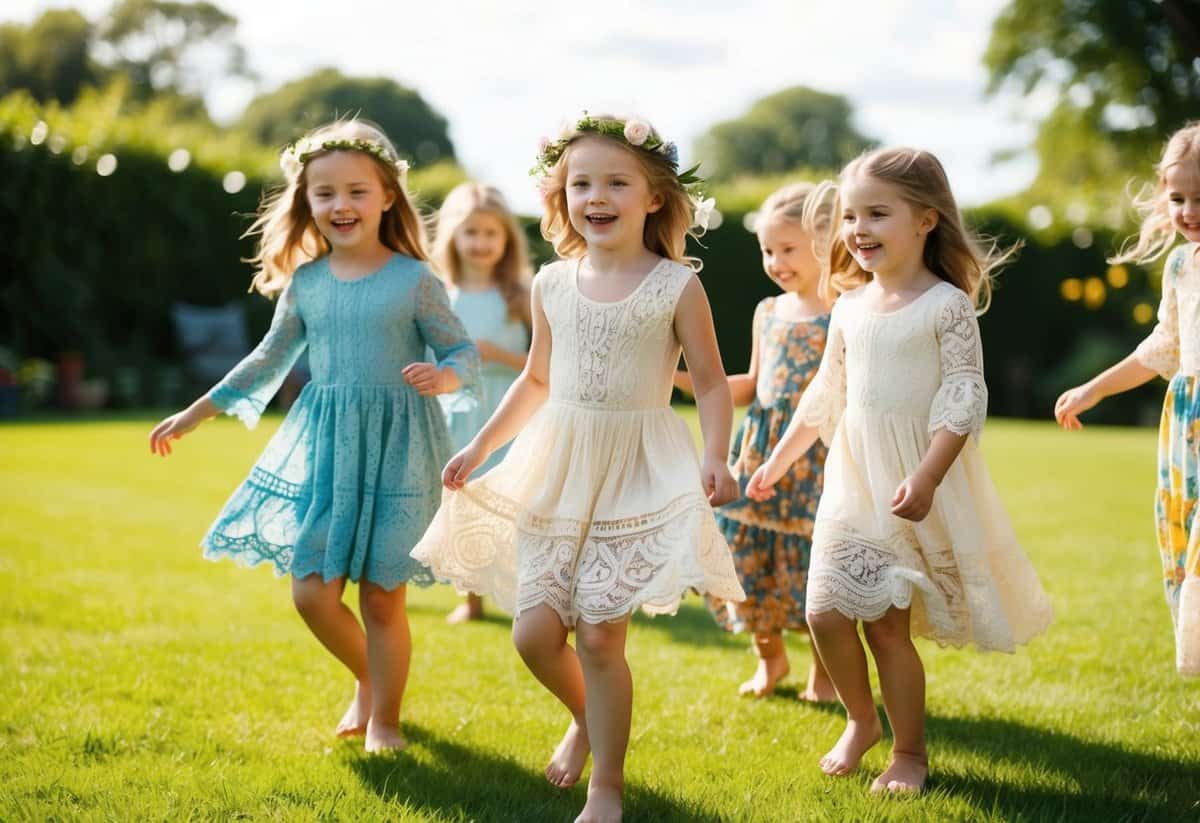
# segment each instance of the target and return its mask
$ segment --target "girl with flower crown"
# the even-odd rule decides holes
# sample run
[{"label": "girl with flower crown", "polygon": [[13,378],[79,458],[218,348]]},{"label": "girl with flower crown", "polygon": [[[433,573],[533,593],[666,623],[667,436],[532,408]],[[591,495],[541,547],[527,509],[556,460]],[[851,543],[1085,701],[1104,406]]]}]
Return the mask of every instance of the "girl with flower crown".
[{"label": "girl with flower crown", "polygon": [[[355,696],[336,730],[338,736],[364,735],[367,752],[404,748],[398,720],[412,652],[404,601],[407,582],[432,583],[431,574],[408,555],[438,506],[437,469],[452,451],[437,397],[475,382],[479,355],[449,305],[444,287],[427,266],[423,225],[405,190],[405,165],[380,129],[362,120],[343,120],[319,127],[283,153],[286,186],[265,199],[250,233],[259,234],[253,288],[278,300],[271,328],[259,345],[207,394],[157,425],[150,434],[150,451],[165,457],[172,453],[172,443],[222,411],[253,427],[299,355],[307,347],[313,375],[246,480],[233,494],[201,543],[209,559],[228,557],[248,565],[269,562],[278,574],[291,573],[294,604],[314,635],[356,678]],[[341,599],[347,579],[358,582],[363,629]],[[438,363],[423,362],[427,347],[437,355]]]},{"label": "girl with flower crown", "polygon": [[[568,709],[572,721],[545,770],[550,782],[566,789],[580,778],[590,749],[594,762],[581,821],[619,821],[632,706],[632,682],[624,651],[630,616],[638,607],[651,614],[674,613],[689,587],[736,602],[744,596],[710,506],[730,501],[738,491],[723,458],[731,430],[732,402],[718,352],[710,309],[692,262],[682,255],[696,205],[694,169],[680,173],[674,149],[643,121],[586,116],[556,141],[544,140],[536,168],[546,209],[541,228],[562,259],[543,267],[532,287],[533,340],[527,365],[483,430],[443,469],[443,505],[412,555],[463,590],[489,594],[514,615],[513,641],[530,670]],[[669,407],[673,373],[682,347],[692,374],[705,443],[703,461],[697,461],[688,428]],[[503,462],[480,477],[472,476],[494,451],[520,431]],[[576,631],[575,649],[566,643],[570,630]]]},{"label": "girl with flower crown", "polygon": [[[479,432],[525,364],[531,325],[529,294],[530,269],[525,234],[501,193],[496,187],[468,181],[451,189],[437,214],[431,257],[447,288],[452,306],[478,347],[482,364],[476,399],[460,394],[444,395],[441,399],[455,451],[462,448]],[[451,625],[483,618],[482,597],[472,593],[447,618]],[[500,462],[506,450],[502,446],[479,469],[484,472]]]}]

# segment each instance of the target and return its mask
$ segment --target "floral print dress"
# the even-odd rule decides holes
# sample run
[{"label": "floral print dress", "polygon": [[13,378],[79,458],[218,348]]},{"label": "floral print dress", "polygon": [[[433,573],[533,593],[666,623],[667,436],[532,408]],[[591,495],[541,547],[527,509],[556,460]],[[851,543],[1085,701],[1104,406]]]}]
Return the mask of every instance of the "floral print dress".
[{"label": "floral print dress", "polygon": [[747,597],[741,604],[710,597],[709,606],[718,623],[727,630],[771,633],[789,629],[805,629],[805,594],[815,514],[821,491],[826,446],[819,442],[793,464],[776,486],[777,495],[760,503],[744,497],[745,487],[755,470],[770,456],[790,421],[802,392],[816,373],[824,350],[830,317],[826,313],[796,322],[779,317],[776,297],[763,300],[755,311],[754,330],[758,343],[758,364],[756,394],[731,448],[730,461],[743,496],[718,510],[717,520],[733,552],[735,565]]}]

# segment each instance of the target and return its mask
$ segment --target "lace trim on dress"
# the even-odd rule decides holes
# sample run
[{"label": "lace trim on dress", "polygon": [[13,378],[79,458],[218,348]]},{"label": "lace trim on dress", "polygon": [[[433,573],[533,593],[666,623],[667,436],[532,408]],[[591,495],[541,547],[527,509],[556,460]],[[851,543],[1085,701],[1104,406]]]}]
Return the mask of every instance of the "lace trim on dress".
[{"label": "lace trim on dress", "polygon": [[828,446],[832,446],[834,433],[846,409],[848,388],[847,383],[845,345],[839,325],[831,318],[826,345],[818,370],[812,381],[802,394],[796,410],[796,415],[804,425],[818,427],[820,439]]},{"label": "lace trim on dress", "polygon": [[936,331],[939,344],[942,382],[932,401],[928,429],[931,434],[943,428],[956,434],[980,436],[986,419],[988,394],[983,372],[983,358],[978,324],[973,306],[965,293],[957,291],[939,310],[936,322]]}]

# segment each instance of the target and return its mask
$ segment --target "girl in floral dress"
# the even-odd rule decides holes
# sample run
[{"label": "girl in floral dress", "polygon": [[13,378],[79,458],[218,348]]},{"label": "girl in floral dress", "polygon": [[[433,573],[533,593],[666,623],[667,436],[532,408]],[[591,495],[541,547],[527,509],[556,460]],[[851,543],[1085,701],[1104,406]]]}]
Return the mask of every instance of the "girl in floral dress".
[{"label": "girl in floral dress", "polygon": [[[1055,417],[1066,430],[1082,428],[1078,416],[1107,397],[1140,386],[1159,374],[1169,381],[1161,417],[1155,514],[1166,598],[1175,632],[1177,670],[1181,675],[1200,676],[1200,521],[1195,517],[1200,494],[1200,123],[1191,123],[1170,137],[1157,168],[1157,183],[1147,188],[1135,203],[1145,216],[1136,242],[1110,262],[1148,263],[1167,253],[1157,324],[1148,337],[1124,360],[1084,384],[1064,392],[1055,403]],[[1186,242],[1171,250],[1180,235]]]},{"label": "girl in floral dress", "polygon": [[[819,293],[822,260],[827,256],[834,188],[797,182],[775,191],[759,208],[756,225],[765,273],[785,293],[764,299],[755,311],[750,371],[728,377],[735,405],[750,405],[728,458],[741,489],[774,448],[790,420],[802,392],[816,372],[824,347],[829,322],[828,305]],[[790,669],[782,633],[786,630],[807,632],[804,611],[814,517],[821,490],[826,447],[818,442],[778,481],[779,495],[761,502],[742,497],[718,509],[717,520],[731,548],[747,599],[737,604],[710,597],[709,606],[716,620],[725,630],[751,632],[758,663],[754,676],[740,684],[739,693],[761,697],[770,694]],[[837,696],[814,647],[806,687],[800,697],[810,701],[834,701]],[[677,372],[676,386],[690,392],[689,374]]]}]

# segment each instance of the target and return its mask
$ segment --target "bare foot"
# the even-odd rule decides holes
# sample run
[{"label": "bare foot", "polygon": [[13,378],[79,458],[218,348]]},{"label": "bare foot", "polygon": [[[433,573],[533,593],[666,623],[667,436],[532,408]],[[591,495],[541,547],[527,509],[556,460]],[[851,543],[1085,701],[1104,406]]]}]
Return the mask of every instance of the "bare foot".
[{"label": "bare foot", "polygon": [[449,624],[456,625],[471,621],[483,619],[482,597],[474,594],[468,594],[465,600],[450,613],[446,619]]},{"label": "bare foot", "polygon": [[366,733],[365,750],[369,753],[379,753],[398,752],[407,747],[408,743],[401,733],[400,728],[396,726],[387,725],[370,721]]},{"label": "bare foot", "polygon": [[573,721],[555,750],[545,770],[545,774],[550,783],[559,788],[567,789],[575,785],[581,776],[590,752],[590,746],[585,729]]},{"label": "bare foot", "polygon": [[818,703],[830,703],[837,702],[838,698],[836,690],[824,669],[814,661],[810,669],[807,688],[797,696],[802,701]]},{"label": "bare foot", "polygon": [[355,696],[336,728],[335,732],[337,737],[344,738],[361,736],[366,733],[370,711],[371,695],[369,686],[359,681],[356,685]]},{"label": "bare foot", "polygon": [[618,787],[589,785],[587,801],[580,815],[576,818],[575,823],[620,823],[622,819],[622,790]]},{"label": "bare foot", "polygon": [[928,771],[928,759],[926,753],[912,754],[893,751],[891,762],[886,770],[875,779],[870,788],[871,793],[918,793],[923,790]]},{"label": "bare foot", "polygon": [[857,768],[863,755],[881,739],[882,731],[881,724],[877,716],[873,715],[870,722],[860,723],[848,718],[846,728],[836,744],[820,761],[820,767],[825,774],[833,776],[846,776]]},{"label": "bare foot", "polygon": [[771,657],[759,657],[758,666],[754,676],[739,686],[739,695],[760,698],[767,696],[773,692],[777,683],[789,674],[790,670],[786,655],[778,654]]}]

